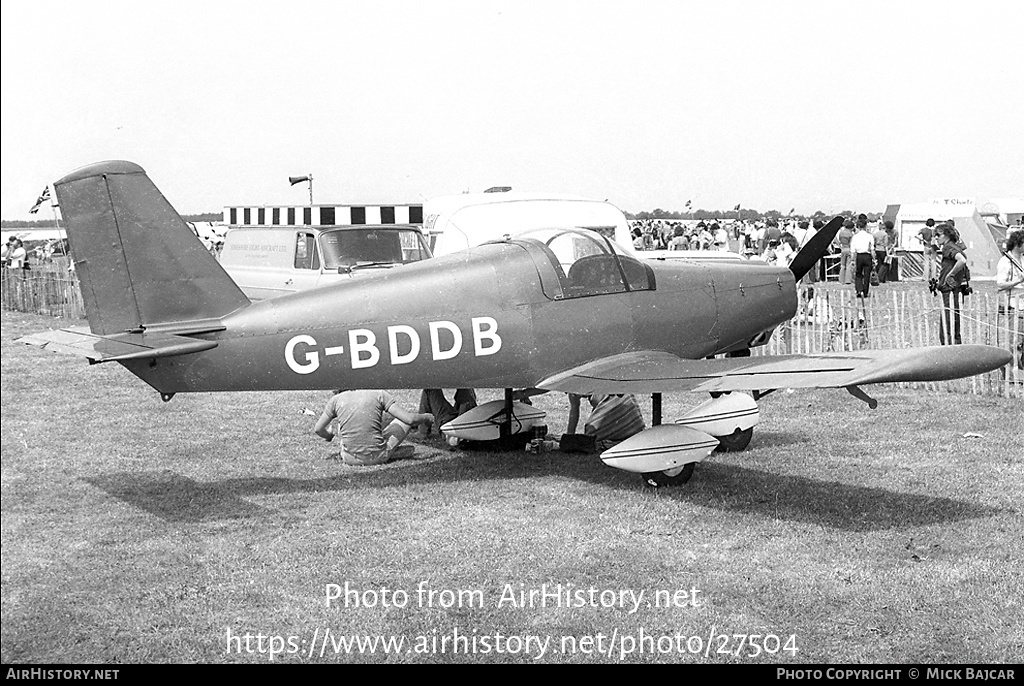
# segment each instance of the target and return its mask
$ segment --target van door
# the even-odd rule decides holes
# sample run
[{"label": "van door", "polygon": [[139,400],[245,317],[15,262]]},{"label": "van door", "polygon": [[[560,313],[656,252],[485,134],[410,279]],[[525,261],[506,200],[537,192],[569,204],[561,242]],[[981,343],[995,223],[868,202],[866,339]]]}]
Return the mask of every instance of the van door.
[{"label": "van door", "polygon": [[316,287],[320,278],[321,266],[321,261],[317,246],[316,234],[312,232],[300,231],[296,235],[292,273],[286,278],[285,285],[286,289],[293,291],[305,290]]}]

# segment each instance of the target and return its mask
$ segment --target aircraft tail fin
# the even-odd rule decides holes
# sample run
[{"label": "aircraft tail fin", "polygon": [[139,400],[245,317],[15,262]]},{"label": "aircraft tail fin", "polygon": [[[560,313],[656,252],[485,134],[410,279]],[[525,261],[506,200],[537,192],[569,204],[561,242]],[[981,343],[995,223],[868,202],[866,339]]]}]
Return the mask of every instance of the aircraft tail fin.
[{"label": "aircraft tail fin", "polygon": [[157,324],[216,319],[248,305],[249,301],[139,166],[122,160],[98,163],[76,170],[54,184],[82,292],[91,332],[102,335],[144,330]]},{"label": "aircraft tail fin", "polygon": [[835,216],[804,245],[793,259],[790,268],[798,281],[813,268],[816,263],[826,254],[829,246],[842,226],[844,219],[840,216]]}]

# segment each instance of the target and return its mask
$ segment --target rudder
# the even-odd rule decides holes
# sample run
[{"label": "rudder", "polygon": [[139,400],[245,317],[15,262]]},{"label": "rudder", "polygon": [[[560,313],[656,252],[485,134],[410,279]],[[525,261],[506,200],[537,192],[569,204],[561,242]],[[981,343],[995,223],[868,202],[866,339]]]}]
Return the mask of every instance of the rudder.
[{"label": "rudder", "polygon": [[94,164],[75,171],[53,184],[62,213],[92,332],[101,335],[144,329],[156,324],[218,318],[250,304],[247,298],[138,165],[123,160]]}]

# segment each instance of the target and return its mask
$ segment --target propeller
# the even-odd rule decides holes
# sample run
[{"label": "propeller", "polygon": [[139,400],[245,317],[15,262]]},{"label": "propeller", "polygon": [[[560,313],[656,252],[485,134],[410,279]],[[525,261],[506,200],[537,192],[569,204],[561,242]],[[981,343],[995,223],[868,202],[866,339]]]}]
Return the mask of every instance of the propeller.
[{"label": "propeller", "polygon": [[842,226],[844,221],[843,216],[835,216],[804,245],[794,258],[789,267],[798,281],[825,255],[829,246]]}]

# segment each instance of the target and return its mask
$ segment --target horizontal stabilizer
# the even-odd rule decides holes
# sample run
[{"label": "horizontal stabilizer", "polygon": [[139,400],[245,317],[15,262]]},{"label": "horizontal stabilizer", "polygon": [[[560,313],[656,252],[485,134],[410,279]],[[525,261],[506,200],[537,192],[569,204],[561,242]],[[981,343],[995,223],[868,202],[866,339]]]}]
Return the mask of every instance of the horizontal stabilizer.
[{"label": "horizontal stabilizer", "polygon": [[682,359],[666,352],[652,351],[627,353],[606,358],[550,377],[536,385],[543,389],[579,394],[608,393],[653,393],[657,392],[763,390],[786,388],[836,388],[875,383],[949,380],[988,372],[1008,364],[1012,358],[1008,350],[985,345],[956,345],[884,350],[866,350],[844,353],[774,356],[769,355],[705,360]]},{"label": "horizontal stabilizer", "polygon": [[176,356],[204,351],[216,347],[218,343],[167,333],[126,333],[104,336],[93,334],[84,326],[36,333],[19,338],[17,342],[38,346],[48,350],[84,356],[93,362],[125,361]]}]

